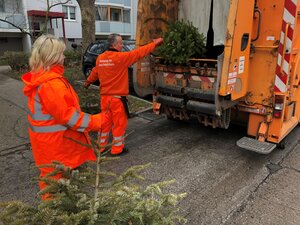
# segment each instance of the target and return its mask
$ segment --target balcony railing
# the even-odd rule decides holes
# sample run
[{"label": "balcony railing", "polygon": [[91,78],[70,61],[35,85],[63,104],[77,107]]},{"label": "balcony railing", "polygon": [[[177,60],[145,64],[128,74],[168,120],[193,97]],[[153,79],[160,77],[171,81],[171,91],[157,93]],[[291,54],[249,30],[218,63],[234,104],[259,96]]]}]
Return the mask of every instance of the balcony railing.
[{"label": "balcony railing", "polygon": [[101,34],[101,33],[105,34],[110,33],[117,33],[127,35],[131,35],[131,25],[130,23],[116,22],[98,21],[97,20],[95,24],[96,26],[96,34]]},{"label": "balcony railing", "polygon": [[[22,14],[13,14],[1,13],[0,16],[0,18],[5,20],[11,23],[16,25],[17,26],[25,29],[26,27],[26,23],[25,16]],[[8,23],[0,21],[0,28],[3,29],[16,29],[16,28]]]},{"label": "balcony railing", "polygon": [[96,5],[98,3],[110,5],[111,4],[117,4],[126,6],[131,7],[131,0],[95,0]]}]

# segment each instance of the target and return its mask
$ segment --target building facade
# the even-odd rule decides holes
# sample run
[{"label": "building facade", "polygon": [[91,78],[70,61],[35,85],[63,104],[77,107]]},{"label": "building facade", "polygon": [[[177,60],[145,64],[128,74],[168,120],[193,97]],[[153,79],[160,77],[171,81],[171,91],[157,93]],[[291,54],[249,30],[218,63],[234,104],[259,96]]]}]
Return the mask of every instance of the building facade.
[{"label": "building facade", "polygon": [[[64,39],[68,48],[71,48],[72,44],[80,44],[82,38],[81,19],[81,15],[80,8],[76,0],[71,0],[64,4],[56,4],[66,2],[65,0],[49,0],[50,5],[54,5],[47,14],[47,0],[0,0],[0,18],[9,22],[0,21],[0,54],[2,55],[4,51],[30,51],[32,43],[32,38],[16,27],[18,27],[28,32],[33,36],[37,36],[45,27],[47,32],[57,37]],[[108,34],[113,33],[120,33],[124,39],[135,39],[137,7],[137,0],[95,0],[95,33],[96,39],[106,39]],[[46,23],[46,16],[49,17]]]}]

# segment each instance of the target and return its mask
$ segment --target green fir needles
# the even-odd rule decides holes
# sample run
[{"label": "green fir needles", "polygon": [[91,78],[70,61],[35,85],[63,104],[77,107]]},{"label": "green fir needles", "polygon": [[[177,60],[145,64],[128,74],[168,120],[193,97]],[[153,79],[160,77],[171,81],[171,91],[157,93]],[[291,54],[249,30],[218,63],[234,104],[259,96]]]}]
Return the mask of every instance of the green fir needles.
[{"label": "green fir needles", "polygon": [[108,162],[112,163],[118,158],[101,157],[98,153],[98,159],[96,164],[88,164],[75,170],[71,170],[58,162],[43,166],[55,168],[52,174],[59,173],[63,174],[63,178],[59,180],[54,180],[49,176],[42,178],[49,186],[39,193],[42,194],[49,193],[50,199],[43,201],[36,207],[20,202],[15,201],[13,202],[1,203],[0,218],[0,224],[9,225],[74,225],[168,225],[183,224],[187,221],[179,215],[177,205],[180,200],[185,197],[185,194],[176,194],[164,193],[163,189],[174,181],[169,181],[157,183],[142,187],[141,182],[144,178],[140,173],[150,165],[143,165],[133,166],[120,175],[100,170],[100,163],[103,169],[103,164]]},{"label": "green fir needles", "polygon": [[205,53],[205,39],[204,35],[199,33],[197,28],[193,26],[191,22],[186,22],[182,21],[176,21],[170,24],[168,31],[164,35],[164,44],[157,49],[157,55],[164,59],[166,64],[183,65],[187,64],[190,58],[203,58]]}]

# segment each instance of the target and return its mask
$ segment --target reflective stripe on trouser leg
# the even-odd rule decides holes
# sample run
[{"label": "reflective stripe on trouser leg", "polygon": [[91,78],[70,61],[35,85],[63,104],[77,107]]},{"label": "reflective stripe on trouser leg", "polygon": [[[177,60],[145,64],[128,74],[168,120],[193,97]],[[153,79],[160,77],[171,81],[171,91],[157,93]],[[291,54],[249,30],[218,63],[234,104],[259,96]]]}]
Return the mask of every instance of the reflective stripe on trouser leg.
[{"label": "reflective stripe on trouser leg", "polygon": [[111,102],[112,117],[113,123],[112,133],[113,135],[113,140],[114,140],[111,152],[111,154],[117,154],[121,153],[124,147],[125,143],[125,133],[127,126],[128,119],[124,108],[123,104],[120,99],[116,98],[113,98]]},{"label": "reflective stripe on trouser leg", "polygon": [[102,125],[102,130],[101,134],[99,138],[99,144],[102,148],[101,147],[100,152],[103,152],[108,143],[109,138],[109,134],[111,130],[113,122],[112,119],[112,113],[110,109],[110,104],[112,97],[113,96],[101,96],[101,102],[100,100],[101,106],[101,112],[104,113],[108,114],[108,122]]},{"label": "reflective stripe on trouser leg", "polygon": [[104,151],[106,146],[107,146],[109,137],[109,132],[101,132],[99,137],[98,138],[99,143],[98,141],[98,143],[100,147],[100,152],[103,152]]}]

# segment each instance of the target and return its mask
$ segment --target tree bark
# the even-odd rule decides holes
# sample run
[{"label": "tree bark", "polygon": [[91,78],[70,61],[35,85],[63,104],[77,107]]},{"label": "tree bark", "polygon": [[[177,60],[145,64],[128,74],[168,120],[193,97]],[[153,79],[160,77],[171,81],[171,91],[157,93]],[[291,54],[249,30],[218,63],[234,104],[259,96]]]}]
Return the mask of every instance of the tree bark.
[{"label": "tree bark", "polygon": [[84,52],[91,42],[95,41],[95,0],[77,0],[81,10],[82,24],[82,53],[84,53]]}]

